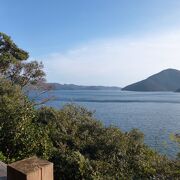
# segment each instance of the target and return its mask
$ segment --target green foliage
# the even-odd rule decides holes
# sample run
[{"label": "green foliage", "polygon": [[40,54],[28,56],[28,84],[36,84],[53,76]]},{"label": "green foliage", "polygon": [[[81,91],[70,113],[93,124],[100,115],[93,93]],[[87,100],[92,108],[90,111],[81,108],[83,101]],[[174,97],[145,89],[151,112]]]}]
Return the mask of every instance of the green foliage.
[{"label": "green foliage", "polygon": [[74,105],[66,105],[62,110],[56,110],[52,108],[44,107],[38,110],[39,115],[38,116],[37,122],[47,127],[51,130],[50,137],[53,143],[54,151],[50,159],[55,165],[55,175],[56,179],[150,179],[154,178],[165,179],[172,177],[178,179],[180,172],[179,161],[171,160],[158,154],[152,150],[143,143],[143,134],[139,131],[135,129],[127,133],[123,133],[117,127],[105,127],[93,117],[92,113],[85,109]]},{"label": "green foliage", "polygon": [[48,151],[52,150],[51,149],[51,143],[48,136],[48,129],[44,128],[33,122],[36,116],[36,111],[33,106],[33,105],[21,91],[20,87],[14,85],[10,82],[2,79],[0,79],[0,144],[1,150],[6,157],[12,159],[20,159],[34,154],[38,154],[43,157],[47,157]]},{"label": "green foliage", "polygon": [[6,159],[6,158],[0,150],[0,161],[4,161],[5,163]]},{"label": "green foliage", "polygon": [[[180,146],[180,134],[178,133],[174,134],[171,134],[170,139],[178,144],[179,144],[179,148]],[[180,151],[177,156],[178,156],[179,160],[180,158]]]},{"label": "green foliage", "polygon": [[110,127],[106,127],[94,118],[92,113],[84,108],[72,104],[64,106],[63,108],[59,110],[43,106],[39,109],[35,109],[33,104],[22,92],[20,87],[7,80],[0,79],[0,159],[6,162],[11,162],[34,155],[44,158],[53,162],[55,169],[55,180],[64,179],[154,179],[167,179],[169,178],[178,179],[180,172],[180,162],[177,160],[171,160],[158,154],[152,150],[143,143],[143,134],[139,131],[135,129],[129,132],[124,133],[118,128],[112,126]]},{"label": "green foliage", "polygon": [[44,81],[44,77],[45,73],[42,71],[43,67],[42,63],[38,63],[37,61],[27,62],[26,62],[29,56],[27,52],[21,49],[12,41],[10,37],[5,34],[0,32],[0,75],[1,79],[2,77],[11,81],[15,84],[17,84],[21,86],[21,87],[25,87],[27,85],[33,84],[33,85],[39,82]]}]

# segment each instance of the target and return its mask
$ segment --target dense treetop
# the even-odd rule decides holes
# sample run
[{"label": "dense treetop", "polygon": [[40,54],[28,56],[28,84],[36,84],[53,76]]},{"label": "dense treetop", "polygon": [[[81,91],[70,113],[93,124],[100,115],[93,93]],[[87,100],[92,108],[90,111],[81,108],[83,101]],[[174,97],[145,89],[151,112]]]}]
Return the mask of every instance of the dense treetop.
[{"label": "dense treetop", "polygon": [[0,32],[0,64],[1,62],[0,71],[0,77],[7,79],[11,81],[15,84],[17,84],[23,87],[30,84],[35,84],[39,82],[44,80],[45,73],[42,71],[43,67],[42,63],[38,63],[37,61],[30,61],[32,62],[27,61],[29,57],[29,54],[25,51],[21,49],[12,41],[10,37],[5,34]]}]

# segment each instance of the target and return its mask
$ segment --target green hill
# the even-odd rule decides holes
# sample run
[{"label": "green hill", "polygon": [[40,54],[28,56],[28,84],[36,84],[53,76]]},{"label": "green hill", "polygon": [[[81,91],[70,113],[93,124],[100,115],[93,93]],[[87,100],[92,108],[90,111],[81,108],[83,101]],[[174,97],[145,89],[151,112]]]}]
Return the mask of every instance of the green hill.
[{"label": "green hill", "polygon": [[47,83],[47,85],[52,86],[50,87],[54,90],[121,90],[121,88],[120,87],[110,86],[87,86],[83,85],[67,84],[51,83]]},{"label": "green hill", "polygon": [[180,71],[175,69],[167,69],[151,76],[144,80],[134,83],[123,88],[122,90],[135,91],[175,91],[180,88]]}]

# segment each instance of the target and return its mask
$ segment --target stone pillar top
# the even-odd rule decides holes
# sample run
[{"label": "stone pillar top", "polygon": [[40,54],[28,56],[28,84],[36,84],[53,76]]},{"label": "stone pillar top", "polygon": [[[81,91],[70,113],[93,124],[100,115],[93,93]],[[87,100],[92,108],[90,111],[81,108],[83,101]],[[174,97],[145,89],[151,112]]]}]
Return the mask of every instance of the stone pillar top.
[{"label": "stone pillar top", "polygon": [[0,180],[6,180],[7,176],[7,168],[6,164],[0,161]]},{"label": "stone pillar top", "polygon": [[45,166],[52,164],[52,163],[46,160],[44,160],[40,159],[35,156],[25,159],[9,164],[7,165],[9,166],[23,173],[23,174],[27,174],[37,170]]},{"label": "stone pillar top", "polygon": [[30,158],[29,158],[15,162],[11,164],[8,164],[7,169],[7,180],[53,180],[53,163],[50,162],[45,160],[40,159],[36,157],[32,157]]}]

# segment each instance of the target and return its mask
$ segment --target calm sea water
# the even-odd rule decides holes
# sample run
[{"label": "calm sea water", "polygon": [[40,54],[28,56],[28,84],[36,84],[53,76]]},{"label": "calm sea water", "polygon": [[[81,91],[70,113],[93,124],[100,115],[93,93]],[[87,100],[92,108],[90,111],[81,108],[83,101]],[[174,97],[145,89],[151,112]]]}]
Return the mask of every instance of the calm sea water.
[{"label": "calm sea water", "polygon": [[161,153],[169,156],[174,157],[180,149],[175,143],[170,140],[170,133],[180,133],[180,93],[166,92],[132,92],[116,90],[112,91],[108,90],[78,90],[58,90],[49,92],[47,96],[53,96],[57,99],[47,103],[48,106],[52,106],[57,108],[61,108],[64,104],[69,102],[76,103],[82,105],[95,112],[95,117],[103,122],[106,126],[113,125],[118,127],[124,131],[129,131],[134,128],[140,129],[145,135],[145,143]]}]

